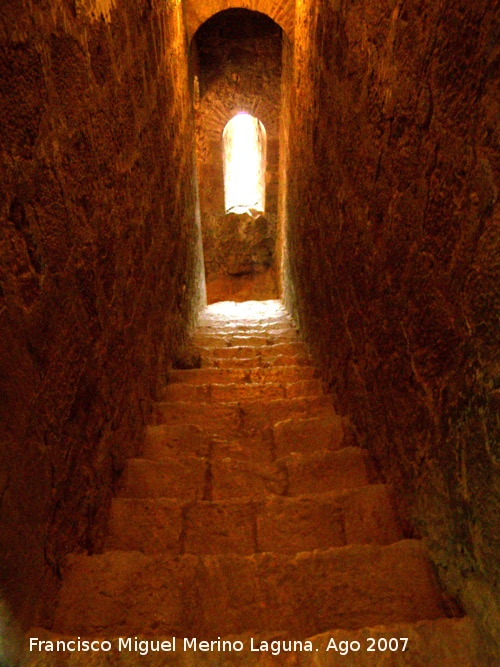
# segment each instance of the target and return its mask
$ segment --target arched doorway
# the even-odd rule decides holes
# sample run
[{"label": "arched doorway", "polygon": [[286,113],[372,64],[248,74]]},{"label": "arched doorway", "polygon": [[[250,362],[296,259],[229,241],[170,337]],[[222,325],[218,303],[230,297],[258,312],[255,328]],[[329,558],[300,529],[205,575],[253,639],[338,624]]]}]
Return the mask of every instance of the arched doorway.
[{"label": "arched doorway", "polygon": [[[208,303],[223,300],[271,299],[279,297],[278,256],[277,250],[280,167],[280,130],[282,99],[282,53],[284,42],[288,40],[280,27],[266,15],[245,9],[229,9],[214,15],[199,28],[191,43],[190,59],[195,99],[197,134],[197,162]],[[238,125],[243,131],[238,140]]]}]

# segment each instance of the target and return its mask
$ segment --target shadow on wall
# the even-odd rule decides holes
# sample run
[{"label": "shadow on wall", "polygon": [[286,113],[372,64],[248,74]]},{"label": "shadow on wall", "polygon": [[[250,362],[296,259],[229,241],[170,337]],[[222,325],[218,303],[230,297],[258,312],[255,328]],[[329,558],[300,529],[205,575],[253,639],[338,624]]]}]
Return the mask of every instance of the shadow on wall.
[{"label": "shadow on wall", "polygon": [[22,643],[22,634],[20,629],[16,623],[6,603],[0,597],[0,667],[9,667],[16,663]]}]

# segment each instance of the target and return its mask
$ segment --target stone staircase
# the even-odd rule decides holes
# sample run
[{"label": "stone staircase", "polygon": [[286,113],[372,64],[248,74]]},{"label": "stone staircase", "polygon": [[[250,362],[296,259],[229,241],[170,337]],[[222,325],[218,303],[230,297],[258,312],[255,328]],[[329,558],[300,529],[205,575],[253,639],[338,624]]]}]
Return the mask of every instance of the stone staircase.
[{"label": "stone staircase", "polygon": [[74,555],[68,560],[52,632],[33,629],[29,635],[43,641],[98,638],[109,642],[112,650],[59,652],[26,649],[24,665],[214,666],[233,665],[271,666],[394,665],[448,667],[484,665],[475,631],[468,618],[453,618],[438,585],[422,542],[405,538],[399,525],[391,488],[377,482],[366,451],[352,445],[304,346],[279,301],[215,305],[207,308],[192,342],[200,354],[199,368],[172,371],[164,401],[155,407],[155,424],[149,427],[142,456],[128,461],[112,506],[106,548],[102,555]]}]

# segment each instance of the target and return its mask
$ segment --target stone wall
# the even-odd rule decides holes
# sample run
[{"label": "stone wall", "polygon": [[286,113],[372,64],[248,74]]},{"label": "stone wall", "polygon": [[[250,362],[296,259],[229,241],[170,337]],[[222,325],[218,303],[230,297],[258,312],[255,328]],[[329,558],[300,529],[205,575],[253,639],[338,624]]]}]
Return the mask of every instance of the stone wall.
[{"label": "stone wall", "polygon": [[408,517],[408,530],[425,536],[444,582],[500,644],[500,425],[498,419],[500,403],[500,220],[498,194],[500,162],[499,145],[498,35],[499,3],[462,0],[356,1],[307,0],[297,5],[289,151],[286,298],[322,365],[340,411],[352,417],[359,438],[377,458],[384,476],[396,484]]},{"label": "stone wall", "polygon": [[1,4],[0,33],[0,311],[1,345],[0,360],[0,585],[5,599],[21,623],[45,622],[50,615],[61,560],[69,550],[99,549],[111,488],[126,456],[135,453],[152,398],[158,394],[167,370],[193,319],[203,291],[194,170],[194,124],[186,61],[187,48],[181,3],[151,0],[45,1]]},{"label": "stone wall", "polygon": [[[208,301],[212,302],[229,298],[237,300],[276,298],[278,294],[276,256],[276,236],[278,203],[280,94],[282,47],[282,32],[278,25],[260,13],[243,10],[229,10],[214,16],[197,31],[191,50],[191,65],[193,76],[197,76],[199,83],[199,100],[196,105],[197,145],[197,159]],[[235,272],[232,268],[238,263],[242,267],[241,257],[233,254],[236,217],[225,215],[222,135],[227,122],[242,110],[262,121],[266,131],[267,148],[265,225],[258,223],[252,225],[252,234],[239,235],[238,252],[251,256],[256,242],[255,237],[261,227],[265,228],[265,236],[257,240],[258,245],[267,245],[271,234],[273,254],[270,263],[262,264],[254,253],[257,261],[245,264],[248,270]],[[249,228],[248,222],[241,218],[239,228]]]},{"label": "stone wall", "polygon": [[295,10],[296,0],[185,0],[188,35],[189,39],[194,35],[200,26],[216,14],[222,11],[233,8],[243,8],[267,15],[281,27],[291,41],[293,41],[293,37]]}]

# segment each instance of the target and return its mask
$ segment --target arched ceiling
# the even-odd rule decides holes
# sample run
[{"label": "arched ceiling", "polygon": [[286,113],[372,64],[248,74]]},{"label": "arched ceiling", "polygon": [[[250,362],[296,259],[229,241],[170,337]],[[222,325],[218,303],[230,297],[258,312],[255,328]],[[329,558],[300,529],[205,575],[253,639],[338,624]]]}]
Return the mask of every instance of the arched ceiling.
[{"label": "arched ceiling", "polygon": [[190,41],[200,26],[215,14],[226,9],[238,8],[242,8],[260,12],[265,14],[275,21],[283,30],[290,40],[293,41],[295,10],[295,0],[185,0],[188,35],[188,40]]}]

